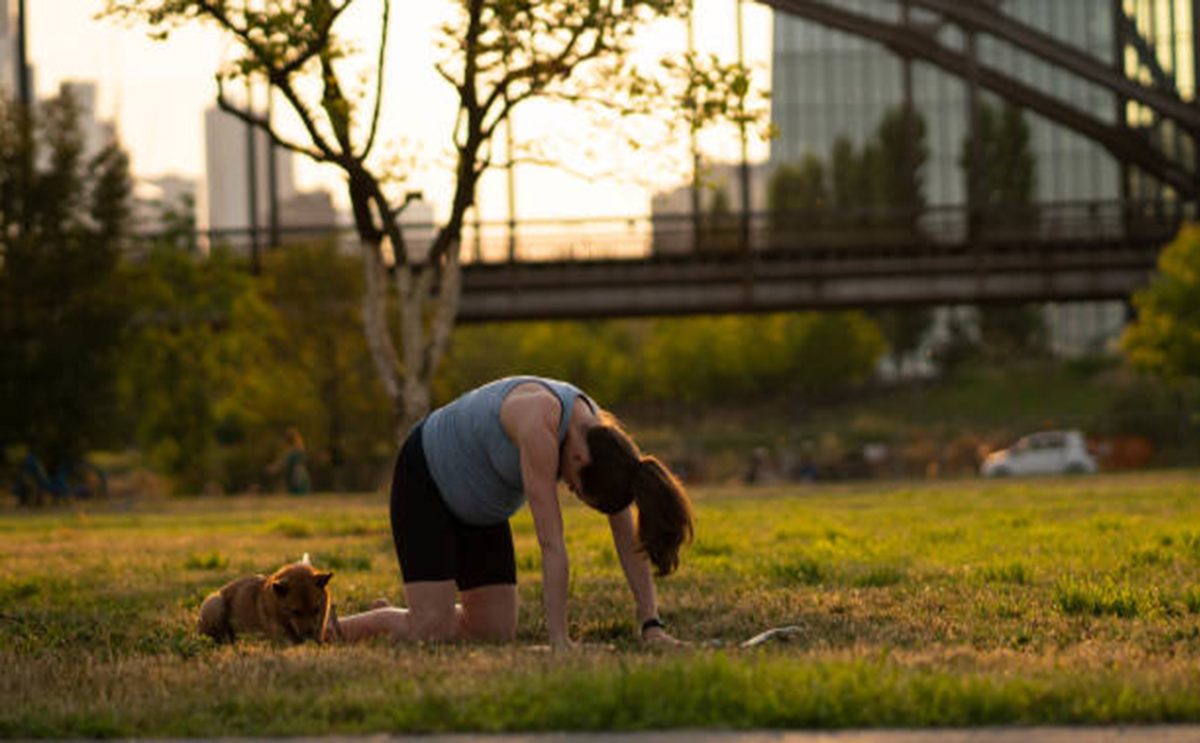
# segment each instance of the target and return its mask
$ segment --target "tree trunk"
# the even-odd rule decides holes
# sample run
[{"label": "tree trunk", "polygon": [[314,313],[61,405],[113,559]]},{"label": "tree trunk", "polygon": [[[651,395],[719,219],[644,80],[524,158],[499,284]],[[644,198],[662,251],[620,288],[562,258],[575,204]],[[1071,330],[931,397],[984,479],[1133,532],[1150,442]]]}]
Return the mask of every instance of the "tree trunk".
[{"label": "tree trunk", "polygon": [[397,439],[402,441],[410,429],[428,413],[432,405],[431,384],[450,339],[458,311],[461,285],[459,247],[455,241],[440,266],[405,264],[397,267],[396,276],[401,318],[401,342],[403,350],[403,400],[397,423]]},{"label": "tree trunk", "polygon": [[381,258],[379,242],[365,239],[361,242],[365,280],[362,312],[365,336],[371,357],[392,407],[393,421],[399,421],[402,404],[402,392],[396,352],[387,323],[387,291],[386,274]]}]

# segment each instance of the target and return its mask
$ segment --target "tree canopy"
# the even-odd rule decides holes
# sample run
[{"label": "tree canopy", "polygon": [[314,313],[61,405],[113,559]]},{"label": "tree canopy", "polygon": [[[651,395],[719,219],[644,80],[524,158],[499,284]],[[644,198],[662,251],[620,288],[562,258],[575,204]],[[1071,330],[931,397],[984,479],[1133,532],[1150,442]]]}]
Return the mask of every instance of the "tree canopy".
[{"label": "tree canopy", "polygon": [[0,452],[14,444],[27,444],[50,464],[75,458],[110,435],[114,414],[121,333],[129,312],[117,268],[128,225],[130,183],[127,157],[117,142],[109,142],[95,152],[88,152],[75,103],[67,92],[41,105],[36,115],[9,101],[0,101],[0,403]]},{"label": "tree canopy", "polygon": [[[408,173],[393,171],[371,155],[377,139],[385,89],[383,74],[392,9],[391,0],[379,0],[379,41],[367,54],[338,29],[355,0],[292,0],[236,2],[225,0],[106,0],[107,14],[149,24],[152,34],[164,39],[179,26],[196,23],[215,28],[232,44],[231,56],[217,75],[219,107],[268,133],[276,144],[343,171],[360,243],[364,275],[362,308],[364,334],[380,381],[391,402],[398,439],[430,408],[430,388],[457,317],[460,287],[460,243],[463,224],[482,174],[499,162],[493,143],[499,128],[519,105],[534,99],[558,100],[618,111],[619,115],[658,113],[668,120],[683,119],[693,130],[719,120],[742,125],[766,112],[749,106],[750,79],[742,65],[712,64],[693,55],[661,65],[668,83],[642,72],[629,55],[636,33],[653,20],[685,17],[691,5],[687,0],[454,0],[453,17],[440,31],[441,57],[435,69],[457,94],[458,112],[447,141],[453,148],[455,185],[448,215],[425,258],[410,261],[398,219],[404,207],[396,187]],[[274,120],[227,95],[234,81],[275,91],[300,125],[300,134],[285,134]],[[396,264],[384,265],[388,246]],[[396,308],[397,321],[389,320],[389,305]]]},{"label": "tree canopy", "polygon": [[1184,227],[1175,240],[1163,250],[1159,258],[1157,273],[1149,285],[1134,295],[1133,303],[1137,313],[1136,320],[1127,327],[1122,339],[1122,348],[1133,365],[1176,385],[1200,382],[1200,226]]}]

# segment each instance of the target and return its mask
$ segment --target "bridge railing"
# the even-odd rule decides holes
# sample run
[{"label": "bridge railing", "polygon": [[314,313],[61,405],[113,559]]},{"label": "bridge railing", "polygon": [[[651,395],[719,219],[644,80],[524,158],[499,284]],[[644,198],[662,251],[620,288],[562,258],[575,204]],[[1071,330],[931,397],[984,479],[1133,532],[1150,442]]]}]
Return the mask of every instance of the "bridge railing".
[{"label": "bridge railing", "polygon": [[754,254],[812,249],[857,251],[892,248],[901,250],[917,244],[928,246],[966,246],[974,244],[1021,243],[1032,247],[1041,242],[1146,241],[1172,235],[1186,213],[1164,202],[1071,201],[1028,205],[1024,207],[973,213],[963,206],[932,206],[916,212],[891,209],[865,209],[835,212],[827,210],[704,215],[697,219],[690,214],[658,214],[635,217],[524,221],[513,230],[504,222],[471,226],[464,235],[464,260],[487,263],[588,260],[656,257],[663,258],[742,253]]},{"label": "bridge railing", "polygon": [[[1143,242],[1169,239],[1183,219],[1195,216],[1175,204],[1163,202],[1071,201],[1035,204],[1019,208],[972,213],[963,206],[934,206],[915,211],[877,209],[734,213],[717,215],[659,214],[637,216],[523,220],[514,225],[507,222],[466,223],[461,240],[464,264],[484,263],[659,259],[694,259],[699,256],[763,255],[798,251],[851,252],[947,247],[960,249],[991,244],[1019,244],[1034,250],[1039,243]],[[357,251],[357,240],[352,226],[314,225],[283,227],[277,233],[282,244],[325,239],[335,239],[348,252]],[[228,229],[201,233],[200,241],[210,245],[225,243],[240,251],[249,251],[256,236],[258,248],[265,250],[269,239],[265,231]],[[413,240],[409,248],[421,254],[421,236],[431,236],[437,225],[406,225]],[[142,242],[154,240],[150,234]]]}]

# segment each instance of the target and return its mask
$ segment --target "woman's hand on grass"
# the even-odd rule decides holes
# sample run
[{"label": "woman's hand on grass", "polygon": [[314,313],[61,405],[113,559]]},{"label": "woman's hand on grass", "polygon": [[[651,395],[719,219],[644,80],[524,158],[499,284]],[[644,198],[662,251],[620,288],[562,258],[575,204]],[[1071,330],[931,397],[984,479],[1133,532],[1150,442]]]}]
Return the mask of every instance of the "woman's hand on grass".
[{"label": "woman's hand on grass", "polygon": [[572,652],[580,649],[580,643],[571,639],[568,635],[560,638],[552,638],[550,644],[551,650],[556,653]]},{"label": "woman's hand on grass", "polygon": [[648,645],[662,647],[684,647],[692,645],[688,642],[679,640],[668,633],[661,627],[651,627],[642,632],[641,638],[643,643]]}]

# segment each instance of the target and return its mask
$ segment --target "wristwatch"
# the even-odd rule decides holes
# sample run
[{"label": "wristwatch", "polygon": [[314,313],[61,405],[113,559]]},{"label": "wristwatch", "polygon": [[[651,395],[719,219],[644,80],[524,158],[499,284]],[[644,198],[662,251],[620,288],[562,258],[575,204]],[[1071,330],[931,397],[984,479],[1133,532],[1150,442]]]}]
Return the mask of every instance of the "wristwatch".
[{"label": "wristwatch", "polygon": [[655,616],[646,620],[642,623],[641,630],[643,637],[648,629],[658,627],[656,628],[665,629],[665,625],[659,617]]}]

